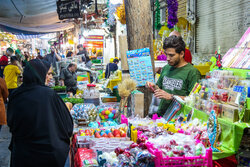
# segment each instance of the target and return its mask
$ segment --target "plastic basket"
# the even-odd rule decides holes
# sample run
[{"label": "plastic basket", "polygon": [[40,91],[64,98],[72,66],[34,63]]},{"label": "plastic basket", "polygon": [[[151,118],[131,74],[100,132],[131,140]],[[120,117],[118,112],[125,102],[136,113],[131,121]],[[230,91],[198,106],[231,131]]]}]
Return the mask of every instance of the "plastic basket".
[{"label": "plastic basket", "polygon": [[213,166],[212,159],[212,149],[210,148],[206,150],[206,155],[204,156],[184,157],[186,156],[180,157],[164,157],[163,159],[162,153],[160,150],[156,149],[154,149],[153,144],[150,144],[149,141],[146,145],[150,153],[154,155],[155,157],[155,167],[211,167]]}]

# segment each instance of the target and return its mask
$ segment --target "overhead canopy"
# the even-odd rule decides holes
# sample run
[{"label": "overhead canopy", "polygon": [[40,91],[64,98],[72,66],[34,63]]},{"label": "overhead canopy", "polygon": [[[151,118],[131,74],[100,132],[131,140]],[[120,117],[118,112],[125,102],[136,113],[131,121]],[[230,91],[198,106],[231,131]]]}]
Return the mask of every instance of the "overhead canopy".
[{"label": "overhead canopy", "polygon": [[[54,32],[72,28],[74,27],[73,23],[68,22],[63,22],[58,19],[57,11],[56,0],[6,0],[0,0],[0,24],[2,28],[6,28],[10,31],[11,31],[10,27],[11,28],[28,32],[43,33]],[[19,32],[14,32],[17,33]]]}]

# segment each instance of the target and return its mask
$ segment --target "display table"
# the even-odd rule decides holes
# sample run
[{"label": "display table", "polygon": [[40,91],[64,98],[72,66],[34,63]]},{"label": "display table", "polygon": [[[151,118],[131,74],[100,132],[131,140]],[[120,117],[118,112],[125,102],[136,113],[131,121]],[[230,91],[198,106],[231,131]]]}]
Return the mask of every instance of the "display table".
[{"label": "display table", "polygon": [[[250,124],[246,123],[241,123],[235,122],[235,123],[219,118],[218,117],[218,121],[221,126],[221,132],[222,130],[219,140],[221,143],[220,149],[224,152],[213,152],[213,160],[216,160],[231,156],[237,153],[238,152],[241,141],[243,134],[245,128],[250,127]],[[192,118],[197,118],[203,121],[208,121],[209,116],[204,112],[194,109],[193,116]],[[185,115],[189,113],[192,109],[191,107],[183,105],[182,111]]]}]

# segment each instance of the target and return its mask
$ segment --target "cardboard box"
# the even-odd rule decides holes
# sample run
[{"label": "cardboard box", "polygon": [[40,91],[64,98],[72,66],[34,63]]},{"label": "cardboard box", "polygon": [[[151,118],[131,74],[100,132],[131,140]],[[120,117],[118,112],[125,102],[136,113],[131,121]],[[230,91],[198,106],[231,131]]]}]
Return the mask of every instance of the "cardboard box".
[{"label": "cardboard box", "polygon": [[135,117],[137,115],[142,118],[144,117],[144,94],[140,92],[138,92],[136,93],[131,95],[131,110]]}]

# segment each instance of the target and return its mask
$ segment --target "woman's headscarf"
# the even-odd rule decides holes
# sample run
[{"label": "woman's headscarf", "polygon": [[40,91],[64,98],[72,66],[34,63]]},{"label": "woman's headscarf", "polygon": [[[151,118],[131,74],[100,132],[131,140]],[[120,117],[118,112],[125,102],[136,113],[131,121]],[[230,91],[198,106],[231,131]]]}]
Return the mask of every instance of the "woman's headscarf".
[{"label": "woman's headscarf", "polygon": [[26,66],[24,70],[23,77],[23,84],[28,85],[32,84],[37,85],[44,85],[45,83],[47,73],[49,70],[51,66],[47,61],[42,60],[38,59],[35,59],[28,62],[27,62]]}]

